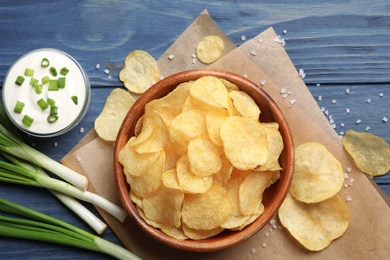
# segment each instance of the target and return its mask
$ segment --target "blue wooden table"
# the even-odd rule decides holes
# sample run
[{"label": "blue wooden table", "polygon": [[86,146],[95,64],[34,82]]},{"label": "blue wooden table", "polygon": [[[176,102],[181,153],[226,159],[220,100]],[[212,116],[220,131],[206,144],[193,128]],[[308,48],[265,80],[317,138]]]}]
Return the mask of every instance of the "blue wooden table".
[{"label": "blue wooden table", "polygon": [[[1,0],[0,8],[0,85],[2,85],[6,73],[10,66],[18,57],[31,50],[44,47],[56,48],[65,51],[77,59],[88,73],[92,87],[92,99],[88,113],[80,125],[70,132],[60,137],[41,139],[26,137],[26,141],[56,160],[63,158],[84,136],[93,126],[94,121],[100,112],[109,93],[114,87],[123,86],[117,77],[127,53],[135,49],[146,50],[157,59],[193,21],[204,9],[208,9],[211,16],[226,35],[237,45],[242,44],[242,35],[249,39],[271,26],[286,40],[285,48],[297,69],[303,69],[306,75],[305,82],[318,103],[335,126],[335,131],[339,133],[351,129],[370,132],[383,138],[390,144],[390,122],[386,122],[385,118],[390,118],[390,2],[386,0],[370,1],[366,0],[350,1],[260,1],[249,0],[237,1],[195,1],[191,0],[175,1],[90,0],[76,1],[35,1],[19,0],[7,1]],[[77,249],[28,241],[0,238],[0,259],[62,259],[69,258],[92,259],[102,259],[106,256]],[[23,187],[0,183],[0,197],[17,202],[89,230],[80,220],[45,190]],[[374,179],[384,192],[390,195],[390,174]],[[108,230],[101,237],[119,243],[112,231]],[[351,113],[345,112],[347,106]]]}]

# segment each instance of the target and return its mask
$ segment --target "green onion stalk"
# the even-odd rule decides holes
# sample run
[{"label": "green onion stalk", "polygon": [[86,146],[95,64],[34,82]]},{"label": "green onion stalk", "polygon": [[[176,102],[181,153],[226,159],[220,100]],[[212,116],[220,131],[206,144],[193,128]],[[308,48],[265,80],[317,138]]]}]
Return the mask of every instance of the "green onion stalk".
[{"label": "green onion stalk", "polygon": [[10,214],[22,216],[22,218],[0,215],[0,236],[27,239],[45,242],[49,242],[59,244],[86,249],[89,250],[103,253],[114,257],[118,259],[140,259],[140,258],[124,248],[116,244],[85,231],[72,225],[34,210],[2,198],[0,198],[0,211]]}]

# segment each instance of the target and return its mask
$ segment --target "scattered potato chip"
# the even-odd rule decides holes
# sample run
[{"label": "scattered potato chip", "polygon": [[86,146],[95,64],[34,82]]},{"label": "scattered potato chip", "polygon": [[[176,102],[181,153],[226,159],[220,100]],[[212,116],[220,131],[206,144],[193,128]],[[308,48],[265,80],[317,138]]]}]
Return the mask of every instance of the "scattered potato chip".
[{"label": "scattered potato chip", "polygon": [[280,208],[278,214],[281,222],[296,240],[298,240],[306,249],[313,251],[319,251],[327,247],[331,242],[344,234],[349,224],[349,212],[347,207],[340,197],[336,195],[324,201],[317,203],[311,203],[311,204],[298,201],[292,195],[288,194],[285,199]]},{"label": "scattered potato chip", "polygon": [[160,79],[160,71],[157,64],[156,60],[152,56],[146,52],[141,50],[135,50],[128,54],[125,60],[124,65],[122,69],[119,74],[120,79],[128,90],[136,94],[141,94],[143,93]]},{"label": "scattered potato chip", "polygon": [[260,114],[260,110],[259,108],[255,102],[246,92],[233,90],[229,92],[229,96],[232,98],[234,106],[238,112],[238,114],[251,118],[257,119],[258,121]]},{"label": "scattered potato chip", "polygon": [[107,141],[115,141],[119,130],[124,118],[135,101],[128,91],[123,89],[117,88],[112,90],[107,98],[103,109],[99,116],[96,119],[94,123],[94,127],[99,137]]},{"label": "scattered potato chip", "polygon": [[203,63],[208,64],[210,64],[218,60],[221,56],[224,49],[224,43],[222,39],[218,36],[216,35],[210,35],[205,37],[197,44],[196,49],[196,55],[199,60]]},{"label": "scattered potato chip", "polygon": [[264,211],[262,200],[264,190],[280,178],[280,166],[278,162],[283,143],[276,123],[259,123],[260,110],[253,108],[254,102],[239,91],[238,87],[226,80],[206,76],[197,80],[180,84],[169,94],[162,98],[154,100],[146,105],[144,114],[138,121],[135,127],[135,134],[119,152],[119,162],[123,165],[125,176],[131,188],[129,195],[146,223],[177,239],[205,239],[218,234],[225,229],[240,230],[255,221]]},{"label": "scattered potato chip", "polygon": [[219,227],[223,223],[224,223],[231,214],[233,210],[233,204],[225,188],[221,186],[217,185],[212,185],[205,193],[197,194],[188,194],[185,198],[183,203],[182,218],[183,223],[190,228],[194,229],[203,230],[212,230]]},{"label": "scattered potato chip", "polygon": [[342,187],[344,181],[343,172],[340,162],[321,144],[314,142],[309,142],[298,146],[295,150],[295,167],[292,182],[290,188],[290,192],[297,200],[308,203],[314,203],[323,201],[337,194]]},{"label": "scattered potato chip", "polygon": [[348,130],[345,134],[342,143],[345,150],[350,154],[357,166],[361,171],[370,175],[375,176],[383,175],[390,171],[390,147],[385,140],[378,136],[373,135],[369,133],[363,132],[356,132],[352,130]]},{"label": "scattered potato chip", "polygon": [[158,190],[149,196],[143,199],[143,210],[146,218],[166,226],[173,226],[177,228],[181,226],[181,210],[183,203],[184,198],[184,194],[181,190],[175,189],[167,188],[163,185],[161,185]]},{"label": "scattered potato chip", "polygon": [[261,125],[257,120],[250,118],[238,116],[230,116],[222,123],[220,131],[221,138],[223,142],[225,154],[232,164],[235,167],[241,170],[251,170],[259,167],[267,161],[268,157],[268,153],[267,134]]}]

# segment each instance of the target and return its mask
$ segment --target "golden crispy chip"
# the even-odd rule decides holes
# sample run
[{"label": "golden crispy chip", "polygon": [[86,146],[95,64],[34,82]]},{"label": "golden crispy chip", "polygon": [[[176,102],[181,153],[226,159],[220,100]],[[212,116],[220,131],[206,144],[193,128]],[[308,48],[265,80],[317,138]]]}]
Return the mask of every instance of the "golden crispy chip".
[{"label": "golden crispy chip", "polygon": [[223,108],[227,110],[233,114],[233,104],[228,92],[222,82],[218,78],[211,76],[203,76],[195,81],[192,85],[190,91],[190,95],[199,100],[211,106]]},{"label": "golden crispy chip", "polygon": [[[139,176],[147,172],[149,168],[153,165],[160,155],[160,152],[140,154],[135,151],[135,146],[131,146],[131,142],[127,142],[125,146],[121,150],[118,155],[118,160],[123,166],[126,171],[130,174],[134,176]],[[130,140],[134,138],[133,136]]]},{"label": "golden crispy chip", "polygon": [[218,146],[223,146],[222,141],[220,135],[220,127],[222,123],[229,115],[229,114],[225,109],[213,107],[206,112],[205,117],[207,130],[209,137],[213,144],[217,145]]},{"label": "golden crispy chip", "polygon": [[137,195],[142,197],[146,197],[150,195],[159,188],[162,182],[162,176],[164,167],[165,153],[161,150],[158,157],[143,174],[139,176],[135,176],[128,173],[125,167],[124,172],[126,176],[126,179],[130,186],[131,190]]},{"label": "golden crispy chip", "polygon": [[160,224],[167,226],[173,226],[177,228],[181,226],[181,210],[184,198],[184,193],[178,189],[174,189],[168,188],[162,185],[154,193],[147,197],[143,198],[143,209],[145,217]]},{"label": "golden crispy chip", "polygon": [[344,181],[343,172],[340,162],[321,144],[314,142],[310,142],[298,146],[295,150],[295,167],[292,182],[290,188],[290,192],[294,197],[300,201],[308,203],[314,203],[322,201],[332,197],[339,192],[342,187]]},{"label": "golden crispy chip", "polygon": [[[168,142],[169,137],[168,136],[168,130],[160,114],[154,110],[151,110],[148,114],[144,114],[145,118],[150,115],[150,124],[148,124],[152,129],[152,131],[146,139],[139,143],[135,145],[135,151],[139,153],[151,153],[160,151],[164,149]],[[146,127],[143,127],[143,131],[144,129]],[[150,130],[145,130],[148,131]]]},{"label": "golden crispy chip", "polygon": [[253,171],[245,177],[240,185],[239,190],[239,200],[240,210],[243,215],[253,215],[257,212],[259,208],[261,203],[264,190],[268,187],[273,177],[273,173],[264,171],[261,172]]},{"label": "golden crispy chip", "polygon": [[225,79],[221,78],[218,79],[223,83],[226,88],[228,92],[235,90],[238,90],[236,91],[240,90],[238,86],[231,82]]},{"label": "golden crispy chip", "polygon": [[338,238],[344,234],[349,224],[349,217],[350,219],[348,208],[338,195],[336,195],[324,201],[317,203],[304,203],[295,199],[292,195],[288,194],[280,207],[278,215],[283,226],[286,227],[293,237],[299,241],[306,249],[313,251],[319,251],[327,247],[333,240]]},{"label": "golden crispy chip", "polygon": [[201,194],[190,194],[186,195],[183,203],[182,218],[183,223],[190,228],[194,229],[203,230],[212,230],[219,227],[223,223],[226,221],[233,211],[233,203],[230,198],[225,188],[218,185],[212,185],[210,189],[206,192]]},{"label": "golden crispy chip", "polygon": [[185,155],[178,159],[176,169],[178,181],[182,190],[187,193],[204,193],[212,186],[213,180],[212,182],[212,177],[208,176],[204,176],[206,177],[195,175],[192,171],[191,173],[188,157]]},{"label": "golden crispy chip", "polygon": [[187,146],[190,140],[195,137],[201,135],[206,134],[207,132],[205,120],[204,112],[197,110],[189,110],[189,111],[179,114],[171,123],[169,130],[169,136],[173,146],[177,149],[177,153],[180,154],[187,152]]},{"label": "golden crispy chip", "polygon": [[176,87],[174,90],[167,95],[159,99],[156,99],[148,103],[145,107],[145,113],[149,113],[150,110],[154,110],[158,112],[161,116],[168,127],[174,118],[182,112],[184,105],[185,101],[189,95],[189,91],[192,84],[192,82],[185,82]]},{"label": "golden crispy chip", "polygon": [[220,185],[225,187],[228,183],[230,179],[233,170],[233,166],[223,153],[222,153],[220,158],[221,158],[222,165],[220,171],[214,175],[213,176],[213,182],[220,184]]},{"label": "golden crispy chip", "polygon": [[124,84],[127,89],[132,92],[138,94],[142,94],[155,83],[160,80],[160,71],[157,64],[156,60],[152,56],[146,52],[141,50],[135,50],[128,54],[125,60],[124,65],[122,69],[119,74],[119,78]]},{"label": "golden crispy chip", "polygon": [[278,124],[276,123],[262,123],[262,125],[267,134],[268,152],[268,158],[265,164],[255,170],[264,171],[272,171],[281,170],[281,167],[279,163],[279,158],[282,151],[284,147],[284,145],[282,137],[278,129]]},{"label": "golden crispy chip", "polygon": [[130,191],[130,197],[131,199],[135,204],[138,208],[143,209],[143,198],[139,196],[132,191]]},{"label": "golden crispy chip", "polygon": [[198,240],[206,239],[210,237],[214,236],[222,232],[224,229],[220,227],[216,227],[216,228],[210,230],[206,230],[194,229],[190,228],[186,225],[183,224],[183,231],[186,236],[191,239]]},{"label": "golden crispy chip", "polygon": [[231,91],[230,90],[229,95],[233,101],[234,108],[237,110],[238,114],[246,117],[253,118],[258,120],[260,115],[260,110],[256,103],[255,102],[246,92],[240,91]]},{"label": "golden crispy chip", "polygon": [[181,190],[181,189],[177,176],[176,169],[174,168],[175,169],[171,169],[164,172],[162,176],[162,179],[164,186],[168,188]]},{"label": "golden crispy chip", "polygon": [[167,235],[179,240],[185,240],[189,238],[184,234],[182,227],[179,228],[163,226],[160,226],[161,231]]},{"label": "golden crispy chip", "polygon": [[96,119],[94,123],[94,127],[99,137],[107,141],[115,141],[120,127],[127,113],[135,101],[128,91],[123,89],[117,88],[112,90],[108,97],[106,101],[103,109],[99,116]]},{"label": "golden crispy chip", "polygon": [[218,60],[221,56],[224,49],[224,43],[222,39],[218,36],[216,35],[210,35],[205,37],[197,44],[196,49],[196,55],[199,60],[203,63],[208,64],[210,64]]},{"label": "golden crispy chip", "polygon": [[207,136],[203,135],[194,138],[189,141],[187,155],[191,171],[196,175],[201,176],[210,176],[220,171],[222,164],[221,158],[220,158],[218,149],[209,140]]},{"label": "golden crispy chip", "polygon": [[238,116],[230,116],[222,123],[220,131],[221,138],[223,142],[225,154],[234,167],[243,170],[251,170],[259,167],[267,161],[268,157],[268,151],[267,136],[266,132],[258,121],[254,119]]},{"label": "golden crispy chip", "polygon": [[241,230],[245,227],[249,225],[255,221],[264,211],[265,208],[264,207],[263,203],[260,203],[258,208],[255,212],[255,213],[249,216],[248,217],[246,221],[240,226],[236,228],[232,229],[233,230]]},{"label": "golden crispy chip", "polygon": [[166,156],[164,168],[165,171],[167,171],[171,169],[175,169],[176,167],[176,163],[179,157],[180,157],[175,148],[172,144],[171,142],[168,142],[165,147],[164,149]]},{"label": "golden crispy chip", "polygon": [[356,132],[352,130],[348,130],[345,134],[342,142],[345,149],[351,156],[359,169],[363,172],[373,176],[383,175],[390,171],[390,147],[385,140],[378,136],[373,135],[369,133],[361,132]]}]

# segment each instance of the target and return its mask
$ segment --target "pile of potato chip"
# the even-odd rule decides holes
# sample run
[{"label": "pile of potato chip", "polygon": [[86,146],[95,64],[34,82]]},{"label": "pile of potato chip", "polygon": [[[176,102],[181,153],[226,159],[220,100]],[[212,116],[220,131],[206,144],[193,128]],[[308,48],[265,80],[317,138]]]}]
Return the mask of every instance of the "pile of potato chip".
[{"label": "pile of potato chip", "polygon": [[278,214],[281,222],[295,239],[301,243],[306,248],[312,251],[319,251],[325,248],[335,239],[343,235],[349,224],[349,211],[343,200],[339,197],[338,193],[342,188],[344,179],[341,165],[337,159],[321,144],[314,142],[310,142],[301,145],[296,148],[295,155],[295,166],[293,179],[290,188],[289,193],[280,208]]},{"label": "pile of potato chip", "polygon": [[259,217],[264,209],[262,198],[264,191],[280,177],[279,157],[283,148],[283,141],[276,122],[267,123],[259,121],[261,111],[252,98],[233,84],[225,80],[210,76],[204,76],[195,81],[182,83],[166,96],[152,101],[146,105],[144,114],[137,123],[135,133],[119,153],[119,162],[123,165],[126,178],[131,187],[130,196],[137,207],[140,214],[147,223],[161,230],[170,236],[179,239],[204,239],[215,235],[226,229],[233,230],[241,230]]}]

